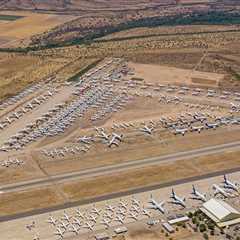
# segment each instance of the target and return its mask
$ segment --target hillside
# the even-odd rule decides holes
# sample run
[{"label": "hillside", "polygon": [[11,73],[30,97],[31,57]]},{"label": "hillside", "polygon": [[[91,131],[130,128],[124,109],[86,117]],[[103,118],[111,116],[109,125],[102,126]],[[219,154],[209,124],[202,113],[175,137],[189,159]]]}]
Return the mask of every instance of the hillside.
[{"label": "hillside", "polygon": [[57,11],[68,10],[72,11],[79,10],[104,10],[108,9],[115,10],[124,9],[122,10],[131,9],[139,9],[148,8],[161,5],[175,4],[175,0],[160,0],[162,1],[156,0],[120,0],[122,1],[114,0],[89,0],[91,1],[85,0],[50,0],[52,1],[46,0],[3,0],[0,4],[0,8],[5,9],[26,9],[49,10],[59,10]]}]

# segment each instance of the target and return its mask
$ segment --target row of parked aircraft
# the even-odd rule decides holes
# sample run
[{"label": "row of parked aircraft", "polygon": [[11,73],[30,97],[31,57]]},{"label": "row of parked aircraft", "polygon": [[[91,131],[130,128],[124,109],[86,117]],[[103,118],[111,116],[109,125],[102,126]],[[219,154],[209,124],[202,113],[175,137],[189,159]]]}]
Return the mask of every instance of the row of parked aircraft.
[{"label": "row of parked aircraft", "polygon": [[25,162],[22,160],[20,160],[16,158],[10,158],[6,160],[0,161],[0,166],[8,168],[8,167],[19,166],[23,165]]},{"label": "row of parked aircraft", "polygon": [[159,84],[153,84],[139,81],[135,81],[133,80],[131,81],[127,81],[124,83],[133,88],[137,87],[141,90],[152,90],[157,92],[161,91],[162,92],[171,93],[169,94],[175,93],[181,95],[182,95],[203,96],[211,98],[212,97],[218,97],[221,99],[233,99],[237,101],[239,101],[240,97],[240,93],[238,92],[223,91],[214,89],[193,88],[192,87],[184,86],[165,85]]},{"label": "row of parked aircraft", "polygon": [[22,100],[25,96],[26,97],[31,94],[38,90],[42,87],[42,83],[39,83],[35,84],[31,86],[29,86],[22,91],[18,93],[18,94],[7,99],[0,103],[0,110],[6,109],[8,107],[12,105],[17,103],[17,102]]},{"label": "row of parked aircraft", "polygon": [[14,122],[21,118],[27,113],[31,111],[36,108],[43,103],[47,101],[49,97],[53,96],[53,95],[56,91],[56,89],[51,89],[51,91],[49,90],[45,93],[37,97],[36,97],[18,109],[13,112],[9,113],[4,119],[0,120],[0,130],[3,130],[8,126]]},{"label": "row of parked aircraft", "polygon": [[[151,210],[155,210],[163,214],[169,214],[165,206],[165,201],[159,201],[154,198],[151,193],[149,200],[146,204],[134,196],[128,201],[120,199],[116,204],[112,205],[107,203],[104,208],[97,208],[94,204],[91,208],[83,210],[75,209],[74,213],[68,214],[65,210],[61,216],[57,218],[52,215],[49,215],[49,218],[45,221],[49,224],[54,227],[54,234],[63,239],[66,233],[73,233],[77,235],[81,232],[91,231],[99,229],[100,225],[107,229],[113,226],[124,224],[128,223],[132,221],[138,221],[144,218],[149,218],[153,217]],[[215,184],[213,185],[213,189],[215,189],[215,194],[220,194],[226,197],[231,196],[227,193],[226,188],[238,192],[239,190],[239,185],[235,183],[228,179],[226,175],[223,176],[223,181],[220,186]],[[170,200],[168,203],[180,205],[183,209],[187,207],[187,202],[185,197],[179,197],[173,188],[170,195]],[[193,184],[191,195],[190,199],[198,200],[203,202],[207,202],[207,194],[199,192]]]}]

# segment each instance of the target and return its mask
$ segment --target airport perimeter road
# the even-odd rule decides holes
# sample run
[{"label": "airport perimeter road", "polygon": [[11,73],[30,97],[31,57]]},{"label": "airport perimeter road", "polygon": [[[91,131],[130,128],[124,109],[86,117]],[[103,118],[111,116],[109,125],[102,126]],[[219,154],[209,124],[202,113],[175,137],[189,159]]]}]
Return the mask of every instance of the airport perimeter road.
[{"label": "airport perimeter road", "polygon": [[99,176],[103,175],[116,173],[119,172],[142,167],[146,167],[156,165],[165,162],[172,162],[185,159],[189,159],[202,156],[220,153],[228,151],[234,151],[240,149],[240,141],[229,143],[213,146],[193,150],[181,152],[173,154],[157,157],[140,160],[131,161],[112,165],[94,168],[71,173],[63,174],[56,175],[34,180],[27,181],[11,184],[5,185],[0,187],[0,194],[6,192],[13,192],[21,190],[25,190],[30,188],[34,188],[46,185],[59,183],[69,181]]}]

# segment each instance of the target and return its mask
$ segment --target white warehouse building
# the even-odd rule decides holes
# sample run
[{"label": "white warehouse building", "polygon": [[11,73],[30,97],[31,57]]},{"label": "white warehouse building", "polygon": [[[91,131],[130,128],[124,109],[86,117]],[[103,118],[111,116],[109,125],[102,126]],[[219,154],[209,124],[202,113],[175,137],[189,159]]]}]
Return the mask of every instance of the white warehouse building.
[{"label": "white warehouse building", "polygon": [[206,215],[220,227],[224,227],[229,226],[240,223],[240,212],[235,209],[225,202],[221,200],[217,199],[210,199],[210,200],[204,203],[200,210]]}]

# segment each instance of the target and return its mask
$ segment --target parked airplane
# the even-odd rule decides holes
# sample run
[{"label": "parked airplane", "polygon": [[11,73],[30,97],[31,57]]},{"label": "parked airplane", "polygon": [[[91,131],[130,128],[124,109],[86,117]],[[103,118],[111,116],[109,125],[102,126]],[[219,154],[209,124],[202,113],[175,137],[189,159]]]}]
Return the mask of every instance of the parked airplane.
[{"label": "parked airplane", "polygon": [[231,196],[232,195],[227,192],[222,188],[216,184],[213,184],[212,188],[216,191],[214,191],[214,196],[217,196],[215,195],[220,194],[226,198],[231,197]]},{"label": "parked airplane", "polygon": [[173,188],[172,191],[170,198],[174,199],[173,200],[172,203],[180,205],[184,208],[186,207],[185,201],[187,200],[185,198],[181,198],[178,196],[176,194]]},{"label": "parked airplane", "polygon": [[84,228],[86,228],[92,231],[93,231],[94,225],[95,224],[91,224],[88,222],[87,221],[83,227]]},{"label": "parked airplane", "polygon": [[90,144],[93,140],[93,138],[92,137],[82,136],[84,137],[80,137],[77,141],[85,144]]},{"label": "parked airplane", "polygon": [[219,128],[219,123],[206,123],[206,126],[207,128],[211,128],[215,130],[218,126]]},{"label": "parked airplane", "polygon": [[151,135],[152,134],[154,129],[153,128],[152,126],[151,128],[145,125],[143,128],[139,128],[141,129],[139,130],[143,132]]},{"label": "parked airplane", "polygon": [[192,133],[193,131],[197,131],[199,134],[204,128],[204,126],[192,126],[191,129]]},{"label": "parked airplane", "polygon": [[57,222],[57,219],[53,218],[54,217],[50,215],[47,221],[49,223],[55,226],[56,226]]},{"label": "parked airplane", "polygon": [[106,226],[105,227],[105,228],[109,228],[110,226],[111,220],[109,218],[107,219],[104,218],[100,223]]},{"label": "parked airplane", "polygon": [[101,210],[98,209],[94,206],[96,205],[94,205],[91,211],[91,213],[95,214],[99,216],[100,216]]},{"label": "parked airplane", "polygon": [[56,231],[55,233],[54,231],[54,235],[56,235],[60,237],[62,240],[64,236],[64,234],[66,230],[62,230],[61,228],[57,228]]},{"label": "parked airplane", "polygon": [[223,181],[224,185],[224,188],[228,188],[233,190],[237,192],[239,191],[239,189],[236,183],[231,182],[227,177],[228,176],[224,175],[224,183]]},{"label": "parked airplane", "polygon": [[180,134],[182,134],[183,137],[188,130],[187,128],[184,129],[175,129],[174,133],[175,135]]},{"label": "parked airplane", "polygon": [[206,202],[207,201],[206,196],[206,194],[203,194],[201,193],[197,190],[196,189],[194,185],[192,185],[192,193],[191,194],[195,197],[192,197],[193,199],[200,200],[204,202]]},{"label": "parked airplane", "polygon": [[165,203],[165,201],[159,202],[159,203],[154,199],[153,198],[152,193],[149,201],[150,204],[151,202],[152,206],[149,207],[156,210],[158,210],[162,213],[164,214],[165,213],[165,209],[163,207]]},{"label": "parked airplane", "polygon": [[64,210],[63,217],[61,219],[66,221],[69,222],[70,222],[70,218],[72,217],[68,216],[68,215]]},{"label": "parked airplane", "polygon": [[124,216],[122,217],[118,215],[117,214],[115,221],[120,222],[122,224],[124,224],[124,221],[125,217]]}]

